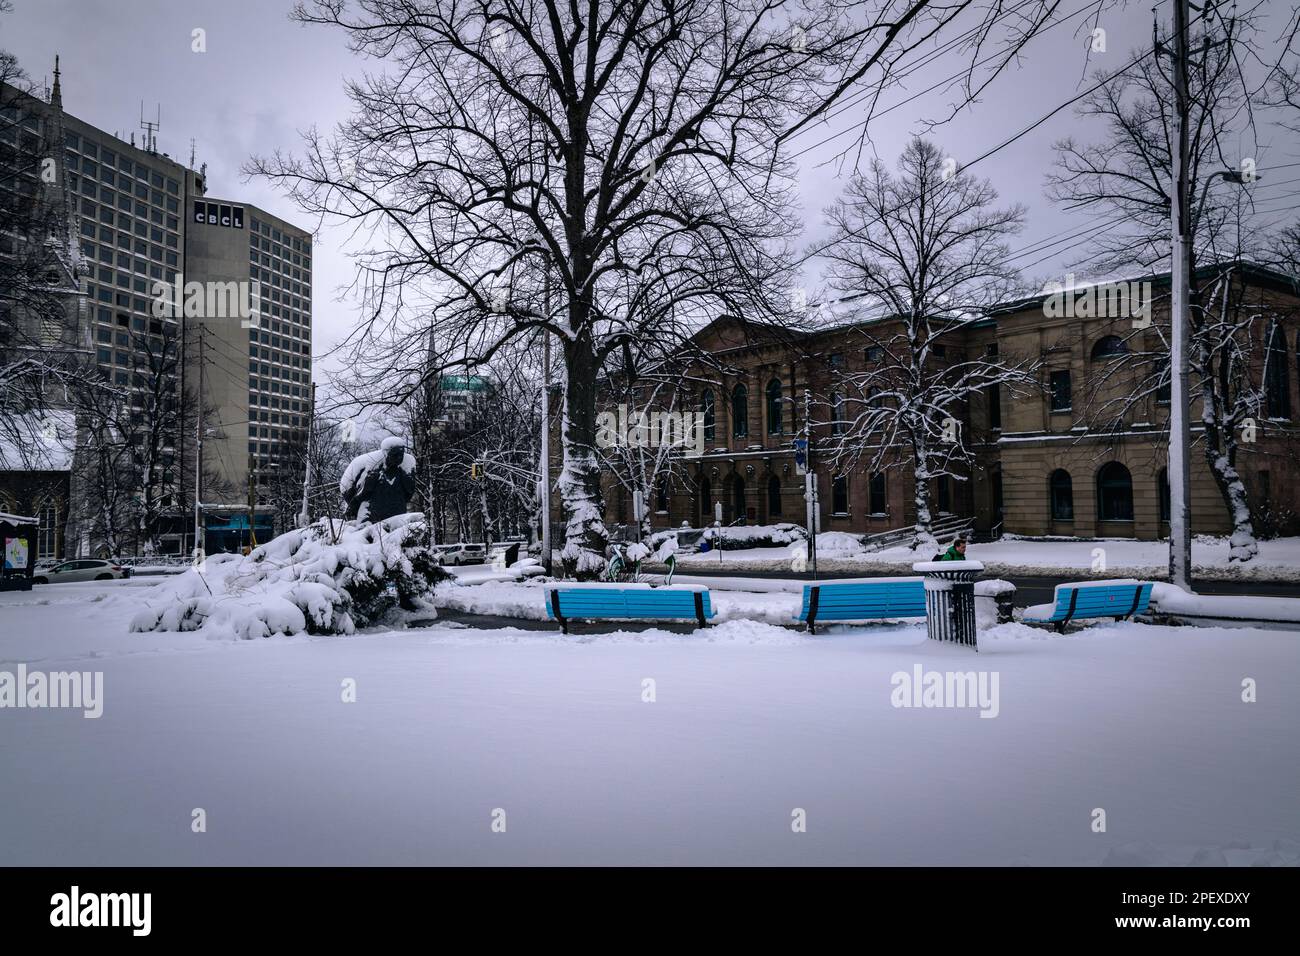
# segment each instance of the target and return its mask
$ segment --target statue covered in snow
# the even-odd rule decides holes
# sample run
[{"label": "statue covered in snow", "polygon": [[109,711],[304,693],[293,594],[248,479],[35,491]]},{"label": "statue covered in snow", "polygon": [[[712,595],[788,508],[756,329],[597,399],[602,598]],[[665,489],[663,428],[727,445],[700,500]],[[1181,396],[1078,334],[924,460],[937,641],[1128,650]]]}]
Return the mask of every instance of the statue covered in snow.
[{"label": "statue covered in snow", "polygon": [[340,491],[347,506],[346,518],[365,523],[376,523],[390,517],[407,513],[407,503],[415,488],[415,458],[406,448],[405,439],[394,437],[384,439],[379,450],[369,452],[354,458],[345,471],[340,481]]}]

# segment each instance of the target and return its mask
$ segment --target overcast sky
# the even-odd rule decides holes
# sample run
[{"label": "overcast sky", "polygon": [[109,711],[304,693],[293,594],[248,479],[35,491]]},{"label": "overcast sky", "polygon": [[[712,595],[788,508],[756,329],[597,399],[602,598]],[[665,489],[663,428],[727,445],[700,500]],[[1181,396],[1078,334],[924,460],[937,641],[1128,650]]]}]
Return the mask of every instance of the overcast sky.
[{"label": "overcast sky", "polygon": [[[14,13],[0,16],[0,46],[14,53],[34,80],[48,78],[56,51],[61,55],[64,107],[83,120],[124,137],[138,131],[142,99],[148,116],[161,108],[160,150],[185,163],[195,139],[198,163],[208,163],[209,192],[249,202],[311,230],[317,225],[261,180],[243,182],[239,169],[250,155],[299,150],[301,131],[314,125],[328,130],[349,113],[343,83],[364,66],[347,51],[341,31],[301,26],[288,20],[289,0],[14,0]],[[1004,75],[978,104],[930,135],[960,162],[978,156],[1091,85],[1084,74],[1092,25],[1079,16],[1051,30],[1031,44],[1018,68]],[[977,166],[978,173],[992,180],[1005,202],[1023,202],[1029,209],[1027,230],[1011,242],[1015,250],[1080,229],[1088,220],[1060,212],[1042,193],[1053,141],[1070,134],[1084,141],[1097,139],[1103,130],[1080,122],[1069,108]],[[834,199],[851,169],[827,161],[854,140],[851,134],[821,145],[814,144],[862,121],[862,112],[852,108],[824,125],[812,127],[794,141],[803,172],[799,183],[808,244],[825,234],[820,211]],[[318,376],[332,366],[325,354],[349,329],[357,310],[336,292],[353,275],[341,230],[327,226],[317,233],[314,275],[315,344]],[[1300,138],[1271,123],[1257,131],[1258,144],[1230,144],[1240,155],[1255,154],[1263,178],[1258,187],[1262,223],[1277,220],[1297,204],[1300,165],[1269,175],[1269,167],[1300,161]],[[1152,14],[1148,0],[1105,16],[1106,53],[1093,53],[1091,69],[1114,70],[1151,43]],[[878,155],[892,162],[923,119],[943,116],[955,93],[940,90],[874,120],[870,129]],[[958,69],[952,58],[938,58],[881,99],[882,108],[930,86]],[[1018,261],[1036,277],[1060,276],[1082,250],[1067,247],[1039,264],[1037,254]],[[206,31],[207,53],[191,52],[191,32],[200,27]],[[1062,17],[1084,4],[1063,0]],[[1168,20],[1170,6],[1163,0],[1155,15]],[[1279,22],[1292,4],[1278,0]]]}]

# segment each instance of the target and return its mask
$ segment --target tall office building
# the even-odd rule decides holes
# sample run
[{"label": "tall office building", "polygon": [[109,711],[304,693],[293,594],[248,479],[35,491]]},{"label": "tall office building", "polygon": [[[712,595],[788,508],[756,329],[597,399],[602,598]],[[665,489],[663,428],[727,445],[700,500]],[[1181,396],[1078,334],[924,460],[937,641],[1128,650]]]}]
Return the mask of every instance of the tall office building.
[{"label": "tall office building", "polygon": [[[251,205],[205,196],[191,200],[185,258],[185,285],[196,281],[203,290],[219,290],[216,302],[238,301],[242,308],[218,308],[200,320],[192,320],[191,375],[203,364],[203,390],[209,401],[203,412],[214,421],[203,444],[204,463],[218,485],[204,500],[214,505],[209,550],[236,544],[248,527],[248,500],[260,498],[280,469],[296,467],[296,458],[288,451],[305,440],[311,412],[311,234]],[[259,541],[273,533],[270,512],[258,512],[253,523]]]},{"label": "tall office building", "polygon": [[[193,546],[192,511],[197,492],[219,548],[230,544],[231,513],[248,510],[250,466],[261,479],[292,457],[286,451],[304,435],[310,410],[311,243],[309,234],[243,202],[208,198],[206,170],[190,169],[156,149],[156,124],[146,127],[138,146],[66,112],[57,60],[53,86],[45,97],[33,97],[6,85],[0,98],[0,200],[9,205],[38,199],[49,213],[39,236],[0,226],[0,261],[39,251],[68,288],[62,309],[44,311],[22,337],[27,346],[92,366],[125,404],[119,420],[152,450],[131,464],[151,474],[152,507],[163,512],[155,535],[165,550],[183,552]],[[81,488],[62,495],[53,521],[66,528],[56,535],[58,556],[85,555],[104,549],[103,534],[94,535],[93,488]],[[78,430],[79,459],[85,460],[95,441],[82,422]],[[44,515],[44,503],[8,497],[9,506]],[[200,453],[195,440],[201,430],[203,467],[198,489],[192,476]],[[5,463],[0,460],[0,499],[6,499]],[[18,346],[0,340],[0,352],[11,358]],[[23,329],[23,323],[9,315],[3,327]],[[66,396],[51,395],[50,402],[72,408]],[[69,462],[70,483],[77,480],[78,465]]]}]

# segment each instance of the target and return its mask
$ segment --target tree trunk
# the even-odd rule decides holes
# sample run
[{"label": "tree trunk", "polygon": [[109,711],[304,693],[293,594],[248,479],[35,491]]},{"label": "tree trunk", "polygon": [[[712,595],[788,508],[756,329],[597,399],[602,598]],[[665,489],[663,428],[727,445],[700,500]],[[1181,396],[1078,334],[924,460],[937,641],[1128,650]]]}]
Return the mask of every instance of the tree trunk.
[{"label": "tree trunk", "polygon": [[928,444],[924,434],[925,422],[922,422],[912,442],[914,457],[914,488],[915,530],[911,547],[915,551],[922,551],[925,555],[925,560],[929,560],[937,551],[938,543],[931,530],[933,521],[930,509],[930,480]]},{"label": "tree trunk", "polygon": [[[1229,562],[1248,562],[1257,556],[1258,549],[1245,487],[1235,466],[1235,436],[1220,428],[1213,411],[1202,414],[1205,425],[1204,451],[1207,463],[1220,493],[1233,529],[1230,539]],[[1204,395],[1204,407],[1213,409],[1210,395]]]},{"label": "tree trunk", "polygon": [[581,580],[596,578],[604,568],[608,534],[604,524],[599,462],[596,450],[596,395],[598,370],[595,353],[590,340],[580,339],[565,343],[567,381],[563,427],[562,468],[557,482],[566,517],[565,542],[561,555],[565,574]]},{"label": "tree trunk", "polygon": [[[1202,419],[1204,426],[1204,451],[1207,463],[1220,493],[1233,531],[1230,538],[1229,562],[1248,562],[1257,556],[1258,549],[1245,487],[1235,467],[1236,443],[1234,423],[1226,422],[1222,405],[1226,403],[1226,393],[1221,403],[1215,393],[1213,377],[1202,372]],[[1202,369],[1206,369],[1208,362],[1207,350],[1201,341]],[[1226,372],[1227,357],[1220,357],[1220,369]]]}]

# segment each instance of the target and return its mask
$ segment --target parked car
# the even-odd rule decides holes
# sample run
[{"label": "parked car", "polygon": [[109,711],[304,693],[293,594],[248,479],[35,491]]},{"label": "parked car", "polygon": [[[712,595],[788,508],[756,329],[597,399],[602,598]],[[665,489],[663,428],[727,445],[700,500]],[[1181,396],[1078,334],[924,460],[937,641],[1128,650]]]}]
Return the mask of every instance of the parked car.
[{"label": "parked car", "polygon": [[463,543],[454,545],[441,546],[441,561],[442,565],[456,566],[468,564],[484,564],[487,557],[484,545]]},{"label": "parked car", "polygon": [[34,575],[38,575],[50,571],[64,562],[60,559],[55,559],[48,558],[38,560],[34,566]]},{"label": "parked car", "polygon": [[96,559],[80,559],[61,563],[49,570],[33,574],[33,584],[63,583],[126,578],[131,576],[133,570],[108,560]]}]

